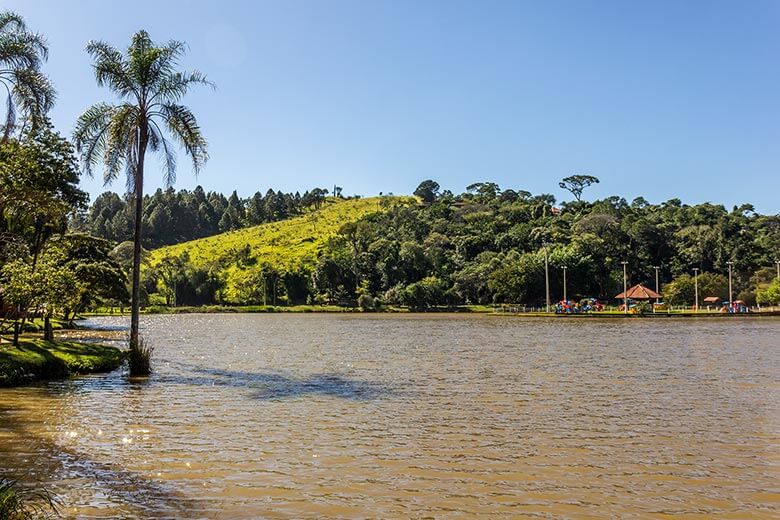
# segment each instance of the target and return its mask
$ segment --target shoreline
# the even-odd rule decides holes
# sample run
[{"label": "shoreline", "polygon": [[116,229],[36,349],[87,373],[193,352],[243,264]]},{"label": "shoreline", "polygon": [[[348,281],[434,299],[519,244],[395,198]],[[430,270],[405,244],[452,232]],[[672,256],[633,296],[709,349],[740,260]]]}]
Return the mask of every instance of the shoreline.
[{"label": "shoreline", "polygon": [[99,344],[83,343],[72,341],[46,341],[38,337],[22,336],[18,347],[6,342],[0,344],[0,387],[17,387],[43,381],[62,379],[77,375],[111,372],[119,367],[125,359],[125,353],[118,348]]},{"label": "shoreline", "polygon": [[[486,315],[531,318],[644,318],[731,318],[754,317],[780,317],[780,308],[735,314],[712,311],[704,311],[696,312],[687,310],[666,312],[628,314],[618,311],[608,311],[584,313],[559,313],[538,311],[520,312],[502,311],[501,306],[473,305],[432,307],[423,309],[412,309],[404,307],[388,307],[377,309],[362,309],[358,307],[346,307],[334,305],[311,305],[277,306],[267,305],[247,306],[208,305],[206,306],[183,306],[177,307],[151,306],[141,310],[141,315],[192,314],[308,314],[439,314],[481,314]],[[130,316],[129,312],[111,312],[99,311],[79,314],[78,318],[121,316]]]}]

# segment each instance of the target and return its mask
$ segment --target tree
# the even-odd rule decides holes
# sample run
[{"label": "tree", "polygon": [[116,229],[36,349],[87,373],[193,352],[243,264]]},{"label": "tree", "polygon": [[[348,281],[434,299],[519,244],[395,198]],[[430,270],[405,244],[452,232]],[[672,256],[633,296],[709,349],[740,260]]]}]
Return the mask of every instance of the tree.
[{"label": "tree", "polygon": [[[34,131],[25,131],[20,139],[14,138],[0,142],[0,232],[14,235],[17,241],[25,243],[33,255],[32,261],[33,265],[45,243],[53,234],[66,231],[67,215],[86,207],[88,197],[86,193],[78,189],[79,173],[72,147],[66,140],[51,130],[50,125],[45,121]],[[0,243],[0,260],[4,257]]]},{"label": "tree", "polygon": [[[665,299],[669,304],[676,305],[695,305],[695,290],[696,280],[689,274],[685,273],[677,277],[669,283],[664,285],[662,293]],[[716,296],[722,300],[728,299],[728,280],[724,275],[712,273],[703,273],[698,276],[698,282],[699,304],[705,297],[712,296]]]},{"label": "tree", "polygon": [[188,108],[179,103],[193,85],[212,85],[201,72],[181,72],[177,70],[179,60],[185,53],[184,42],[172,41],[157,47],[146,31],[141,30],[134,35],[125,55],[105,42],[93,41],[87,45],[87,50],[94,60],[94,69],[98,86],[108,86],[122,101],[118,104],[98,103],[87,109],[78,120],[74,134],[77,149],[88,174],[92,175],[93,167],[102,162],[105,168],[104,179],[106,184],[114,181],[124,166],[134,198],[134,244],[132,281],[130,349],[139,349],[140,283],[144,166],[147,149],[164,154],[163,168],[166,184],[173,185],[176,172],[176,153],[162,131],[164,127],[191,157],[194,173],[198,173],[208,157],[206,141],[194,115]]},{"label": "tree", "polygon": [[435,181],[429,179],[421,182],[414,192],[414,195],[418,197],[425,203],[433,203],[437,198],[439,193],[440,185]]},{"label": "tree", "polygon": [[52,106],[55,98],[55,91],[50,81],[40,70],[41,64],[48,58],[48,49],[45,39],[39,34],[30,32],[21,16],[9,11],[0,12],[0,82],[8,93],[6,115],[2,138],[3,142],[8,139],[16,126],[17,110],[21,110],[24,122],[29,121],[33,130],[43,122],[45,115]]},{"label": "tree", "polygon": [[581,200],[581,196],[584,189],[592,185],[600,182],[597,177],[589,175],[575,175],[564,178],[559,184],[559,187],[570,192],[579,203]]},{"label": "tree", "polygon": [[756,292],[756,298],[759,303],[774,305],[776,304],[780,304],[780,279],[775,278],[771,283],[758,288]]}]

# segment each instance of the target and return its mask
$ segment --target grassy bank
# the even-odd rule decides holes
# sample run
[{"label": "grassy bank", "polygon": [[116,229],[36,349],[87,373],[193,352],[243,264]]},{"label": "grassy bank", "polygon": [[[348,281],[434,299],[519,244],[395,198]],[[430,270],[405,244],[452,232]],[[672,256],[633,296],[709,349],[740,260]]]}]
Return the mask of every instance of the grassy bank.
[{"label": "grassy bank", "polygon": [[63,378],[70,375],[103,372],[107,372],[118,368],[124,358],[123,352],[116,348],[109,346],[71,342],[50,342],[37,338],[23,337],[18,348],[8,343],[0,343],[0,386],[15,386],[41,380]]}]

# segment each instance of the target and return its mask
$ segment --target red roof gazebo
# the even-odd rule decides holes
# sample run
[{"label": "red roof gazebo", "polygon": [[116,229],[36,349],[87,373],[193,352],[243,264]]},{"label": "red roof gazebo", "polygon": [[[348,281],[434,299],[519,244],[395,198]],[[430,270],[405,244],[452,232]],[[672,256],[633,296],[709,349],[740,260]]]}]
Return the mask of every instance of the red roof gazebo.
[{"label": "red roof gazebo", "polygon": [[626,298],[640,301],[644,300],[648,301],[654,299],[660,299],[662,296],[658,293],[646,287],[641,284],[637,284],[626,291],[615,296],[615,299],[624,299]]}]

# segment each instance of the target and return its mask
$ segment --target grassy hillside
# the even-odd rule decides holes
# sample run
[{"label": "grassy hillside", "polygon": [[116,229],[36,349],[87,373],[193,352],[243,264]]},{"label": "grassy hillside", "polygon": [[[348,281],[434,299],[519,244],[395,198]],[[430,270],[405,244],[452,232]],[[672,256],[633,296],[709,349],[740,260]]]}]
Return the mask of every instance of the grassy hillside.
[{"label": "grassy hillside", "polygon": [[[199,267],[218,265],[227,283],[225,296],[228,301],[235,299],[235,286],[243,280],[247,274],[259,265],[267,263],[281,270],[314,264],[319,250],[345,223],[357,220],[365,215],[382,210],[380,203],[384,198],[375,197],[352,200],[327,199],[321,209],[284,221],[269,223],[157,249],[150,253],[149,264],[154,266],[167,256],[179,256],[186,252],[189,256],[192,265]],[[394,203],[403,203],[414,199],[407,197],[392,197]],[[249,254],[247,259],[247,245]]]}]

